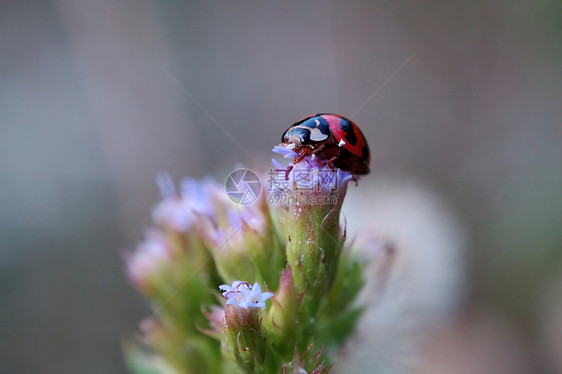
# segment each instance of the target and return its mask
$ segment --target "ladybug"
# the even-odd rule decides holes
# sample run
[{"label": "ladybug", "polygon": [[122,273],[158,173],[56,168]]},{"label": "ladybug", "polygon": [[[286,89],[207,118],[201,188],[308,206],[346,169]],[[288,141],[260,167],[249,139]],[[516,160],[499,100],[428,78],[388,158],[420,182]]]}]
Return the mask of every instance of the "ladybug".
[{"label": "ladybug", "polygon": [[364,175],[370,173],[370,152],[366,139],[357,125],[345,117],[335,114],[322,113],[307,117],[293,124],[282,136],[282,145],[299,154],[295,159],[294,164],[298,163],[308,156],[315,158],[327,164],[350,172],[356,175]]}]

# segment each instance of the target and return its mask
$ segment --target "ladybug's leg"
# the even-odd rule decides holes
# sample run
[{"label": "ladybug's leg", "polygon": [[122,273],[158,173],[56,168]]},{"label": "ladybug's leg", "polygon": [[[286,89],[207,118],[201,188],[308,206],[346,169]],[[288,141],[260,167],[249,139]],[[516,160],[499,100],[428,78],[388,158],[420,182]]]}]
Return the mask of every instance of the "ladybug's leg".
[{"label": "ladybug's leg", "polygon": [[306,154],[302,153],[299,156],[294,159],[293,163],[289,165],[286,171],[286,174],[285,179],[288,180],[289,178],[289,174],[297,163],[301,162],[306,156]]},{"label": "ladybug's leg", "polygon": [[296,159],[295,157],[293,164],[296,164],[300,162],[307,156],[306,153],[302,152]]},{"label": "ladybug's leg", "polygon": [[319,144],[321,145],[312,152],[315,153],[316,153],[320,151],[326,147],[327,143],[323,142],[325,143]]},{"label": "ladybug's leg", "polygon": [[294,158],[293,162],[291,163],[287,169],[286,174],[286,180],[288,180],[289,174],[296,164],[297,164],[302,161],[306,157],[310,154],[309,150],[305,149],[302,149],[298,150],[298,156]]},{"label": "ladybug's leg", "polygon": [[335,171],[336,167],[335,168],[334,163],[340,156],[339,154],[332,157],[326,161],[326,165],[333,171]]},{"label": "ladybug's leg", "polygon": [[[340,154],[336,154],[336,155],[332,157],[326,161],[327,166],[331,168],[332,171],[335,171],[336,167],[335,168],[334,162],[339,159],[340,159],[341,155]],[[352,179],[355,183],[356,186],[358,186],[358,181],[355,176],[355,175],[352,174]]]},{"label": "ladybug's leg", "polygon": [[289,178],[289,175],[293,168],[294,168],[294,164],[289,164],[286,170],[285,179],[286,180],[290,179]]}]

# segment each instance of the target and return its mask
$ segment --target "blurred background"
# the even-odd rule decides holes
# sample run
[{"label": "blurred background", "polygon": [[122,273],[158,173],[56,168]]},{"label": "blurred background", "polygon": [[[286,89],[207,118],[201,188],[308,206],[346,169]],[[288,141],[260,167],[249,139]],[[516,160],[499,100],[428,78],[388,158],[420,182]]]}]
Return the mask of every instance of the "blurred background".
[{"label": "blurred background", "polygon": [[[150,210],[159,197],[154,180],[159,171],[169,171],[175,179],[211,175],[221,182],[239,164],[264,171],[284,130],[298,119],[317,112],[336,112],[358,122],[371,145],[373,180],[386,175],[416,179],[446,203],[465,233],[466,252],[457,270],[464,283],[449,316],[418,352],[396,354],[395,360],[411,361],[410,354],[418,357],[413,372],[434,373],[562,373],[562,104],[562,3],[558,1],[305,1],[169,1],[4,0],[0,1],[0,371],[4,373],[123,373],[120,340],[131,334],[150,309],[124,278],[121,252],[133,248],[150,222]],[[440,272],[439,261],[428,264],[433,274]]]}]

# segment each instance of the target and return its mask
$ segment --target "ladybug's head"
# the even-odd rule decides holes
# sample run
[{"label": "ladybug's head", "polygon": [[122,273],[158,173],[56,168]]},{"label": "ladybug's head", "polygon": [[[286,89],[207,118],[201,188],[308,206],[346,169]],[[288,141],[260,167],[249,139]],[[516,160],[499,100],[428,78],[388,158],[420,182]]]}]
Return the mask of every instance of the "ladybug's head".
[{"label": "ladybug's head", "polygon": [[293,144],[296,146],[306,145],[311,143],[310,134],[309,129],[302,128],[298,127],[291,127],[284,133],[282,141],[288,144]]},{"label": "ladybug's head", "polygon": [[331,135],[327,121],[319,115],[308,117],[292,125],[283,135],[282,142],[289,144],[295,144],[295,146],[301,146],[305,145],[312,146],[321,142],[323,142],[329,139]]}]

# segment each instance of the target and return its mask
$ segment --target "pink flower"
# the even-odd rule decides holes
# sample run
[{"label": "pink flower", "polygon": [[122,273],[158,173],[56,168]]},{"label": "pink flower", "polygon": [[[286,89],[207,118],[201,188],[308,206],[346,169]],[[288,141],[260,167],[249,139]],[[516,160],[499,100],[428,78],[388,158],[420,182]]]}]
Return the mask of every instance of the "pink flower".
[{"label": "pink flower", "polygon": [[152,230],[145,233],[145,240],[139,244],[134,252],[125,255],[126,267],[126,273],[130,280],[139,288],[145,290],[151,279],[160,271],[161,267],[169,262],[171,258],[171,252],[165,240],[164,234],[160,231],[156,230]]}]

